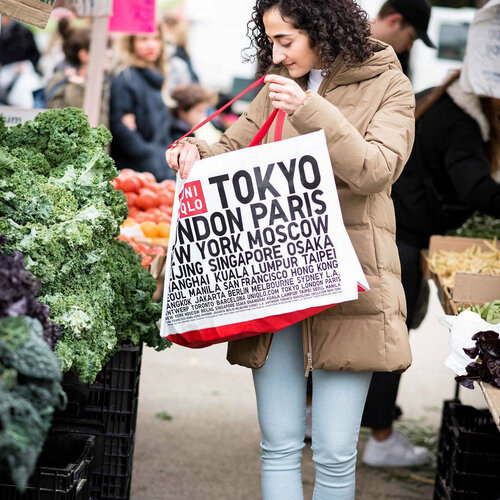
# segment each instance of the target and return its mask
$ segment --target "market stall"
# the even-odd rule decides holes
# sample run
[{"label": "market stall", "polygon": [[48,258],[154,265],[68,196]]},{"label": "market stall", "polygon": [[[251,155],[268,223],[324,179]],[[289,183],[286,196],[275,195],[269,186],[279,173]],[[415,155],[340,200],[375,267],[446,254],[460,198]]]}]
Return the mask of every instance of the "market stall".
[{"label": "market stall", "polygon": [[[437,473],[434,499],[475,498],[493,498],[500,478],[500,393],[498,371],[498,332],[500,317],[500,247],[496,239],[473,238],[449,236],[433,236],[430,241],[429,250],[422,253],[424,275],[435,282],[441,304],[450,319],[440,321],[450,327],[452,353],[445,364],[452,369],[465,360],[464,365],[468,363],[464,370],[457,369],[455,399],[444,403],[439,444]],[[474,387],[474,381],[481,388],[488,409],[483,411],[459,404],[459,383],[470,389]],[[478,328],[469,325],[477,321]]]}]

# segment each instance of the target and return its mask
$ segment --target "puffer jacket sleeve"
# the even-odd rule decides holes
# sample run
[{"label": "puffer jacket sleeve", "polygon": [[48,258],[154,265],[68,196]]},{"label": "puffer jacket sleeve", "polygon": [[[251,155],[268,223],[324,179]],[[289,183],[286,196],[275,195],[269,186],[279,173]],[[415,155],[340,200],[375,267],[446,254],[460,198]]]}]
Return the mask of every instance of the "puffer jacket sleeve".
[{"label": "puffer jacket sleeve", "polygon": [[202,140],[194,138],[188,138],[180,142],[188,142],[197,146],[202,159],[235,150],[246,148],[250,143],[267,118],[271,111],[267,98],[268,90],[268,85],[265,85],[249,106],[248,110],[240,116],[238,120],[223,134],[218,142],[211,145]]},{"label": "puffer jacket sleeve", "polygon": [[337,107],[313,91],[307,91],[306,101],[290,118],[290,122],[299,133],[304,134],[324,129],[335,175],[347,183],[354,193],[364,195],[385,191],[399,176],[410,154],[414,138],[414,109],[415,101],[412,87],[407,78],[398,71],[388,84],[383,101],[369,123],[364,136],[348,121]]}]

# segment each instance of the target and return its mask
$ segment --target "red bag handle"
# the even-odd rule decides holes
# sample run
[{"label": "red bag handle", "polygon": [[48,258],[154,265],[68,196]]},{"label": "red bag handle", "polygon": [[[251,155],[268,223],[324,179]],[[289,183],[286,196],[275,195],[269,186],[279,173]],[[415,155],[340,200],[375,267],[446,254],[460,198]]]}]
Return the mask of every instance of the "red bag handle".
[{"label": "red bag handle", "polygon": [[[269,130],[276,116],[278,116],[274,139],[276,142],[282,139],[282,131],[285,117],[285,113],[279,109],[274,109],[266,121],[259,130],[248,146],[251,147],[259,145]],[[249,86],[230,101],[210,115],[210,116],[194,127],[191,130],[168,146],[167,150],[177,145],[178,142],[187,137],[212,120],[248,92],[263,83],[266,75],[264,75]]]}]

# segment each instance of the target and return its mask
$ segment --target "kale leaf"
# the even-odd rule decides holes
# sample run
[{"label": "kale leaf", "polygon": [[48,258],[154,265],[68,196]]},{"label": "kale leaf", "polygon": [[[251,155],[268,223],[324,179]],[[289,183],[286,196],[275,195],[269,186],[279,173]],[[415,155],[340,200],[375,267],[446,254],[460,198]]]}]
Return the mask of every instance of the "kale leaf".
[{"label": "kale leaf", "polygon": [[55,408],[63,409],[66,403],[66,397],[61,386],[62,375],[58,360],[44,339],[42,326],[38,320],[27,316],[15,316],[0,318],[0,472],[9,474],[20,492],[24,490],[28,480],[33,471],[49,430]]}]

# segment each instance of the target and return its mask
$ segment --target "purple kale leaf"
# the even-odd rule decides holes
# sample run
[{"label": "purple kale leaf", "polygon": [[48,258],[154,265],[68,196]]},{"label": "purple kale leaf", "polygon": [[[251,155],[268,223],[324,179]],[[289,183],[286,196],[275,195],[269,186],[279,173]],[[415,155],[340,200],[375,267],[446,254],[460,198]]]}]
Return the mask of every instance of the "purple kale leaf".
[{"label": "purple kale leaf", "polygon": [[5,237],[0,234],[0,318],[6,317],[29,316],[38,320],[42,324],[45,339],[53,350],[61,335],[60,326],[49,319],[49,308],[35,298],[40,288],[40,282],[34,278],[30,272],[25,269],[23,256],[20,252],[15,251],[12,256],[4,254],[1,248],[5,242]]},{"label": "purple kale leaf", "polygon": [[474,382],[484,381],[500,388],[500,339],[498,333],[490,330],[477,333],[471,338],[477,342],[475,347],[463,351],[470,357],[475,360],[466,367],[466,375],[455,377],[455,380],[465,387],[470,389],[474,389]]}]

